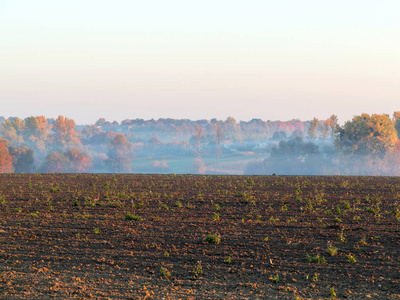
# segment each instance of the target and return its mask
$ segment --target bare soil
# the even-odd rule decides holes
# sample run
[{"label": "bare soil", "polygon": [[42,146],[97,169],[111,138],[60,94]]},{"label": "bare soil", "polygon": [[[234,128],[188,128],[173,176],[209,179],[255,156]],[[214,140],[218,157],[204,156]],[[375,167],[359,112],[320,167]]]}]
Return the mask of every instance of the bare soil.
[{"label": "bare soil", "polygon": [[400,299],[400,177],[354,177],[238,176],[61,174],[0,174],[0,299],[275,299]]}]

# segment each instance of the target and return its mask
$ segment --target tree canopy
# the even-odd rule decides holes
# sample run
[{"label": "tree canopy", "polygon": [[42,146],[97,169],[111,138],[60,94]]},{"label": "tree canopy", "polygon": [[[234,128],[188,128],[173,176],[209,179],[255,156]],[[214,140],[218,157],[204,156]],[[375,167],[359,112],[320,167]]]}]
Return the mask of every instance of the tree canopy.
[{"label": "tree canopy", "polygon": [[54,130],[53,140],[56,145],[60,146],[62,145],[66,147],[69,146],[79,146],[81,143],[78,133],[75,130],[76,125],[74,120],[61,116],[59,116],[55,121],[53,124],[53,132]]},{"label": "tree canopy", "polygon": [[354,116],[352,120],[345,123],[344,126],[338,129],[339,134],[336,139],[336,145],[339,151],[343,151],[344,153],[353,154],[366,155],[370,154],[378,156],[382,156],[389,150],[394,148],[397,140],[397,136],[394,124],[386,114],[375,114],[371,115],[367,114],[363,114],[359,116]]}]

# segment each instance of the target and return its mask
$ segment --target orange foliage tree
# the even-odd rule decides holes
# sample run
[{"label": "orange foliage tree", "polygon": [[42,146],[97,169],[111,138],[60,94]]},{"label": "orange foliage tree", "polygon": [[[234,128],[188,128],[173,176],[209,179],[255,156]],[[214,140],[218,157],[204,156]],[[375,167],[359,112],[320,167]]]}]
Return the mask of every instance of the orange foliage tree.
[{"label": "orange foliage tree", "polygon": [[0,173],[11,173],[15,170],[14,169],[12,162],[12,158],[6,145],[4,142],[0,141]]},{"label": "orange foliage tree", "polygon": [[42,171],[46,172],[57,173],[82,173],[87,171],[92,165],[91,159],[84,153],[82,153],[80,149],[76,148],[72,148],[65,152],[61,153],[55,151],[47,155],[44,163],[42,167]]},{"label": "orange foliage tree", "polygon": [[69,163],[69,169],[68,167],[69,172],[79,173],[83,173],[89,170],[92,166],[92,162],[89,156],[84,153],[83,154],[79,148],[72,148],[65,153],[65,155],[68,159]]},{"label": "orange foliage tree", "polygon": [[65,148],[68,146],[77,146],[82,145],[77,132],[74,130],[76,125],[74,120],[61,116],[59,116],[53,124],[52,130],[54,131],[54,135],[52,136],[54,144],[57,146],[61,146]]}]

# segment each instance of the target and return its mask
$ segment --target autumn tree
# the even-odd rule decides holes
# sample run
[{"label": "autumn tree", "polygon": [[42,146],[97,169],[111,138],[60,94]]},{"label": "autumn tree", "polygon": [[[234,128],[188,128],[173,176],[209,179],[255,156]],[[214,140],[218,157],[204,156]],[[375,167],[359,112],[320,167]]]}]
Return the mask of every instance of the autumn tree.
[{"label": "autumn tree", "polygon": [[323,121],[319,121],[318,124],[317,128],[320,134],[320,135],[323,139],[327,139],[329,137],[333,139],[335,135],[336,130],[338,125],[337,124],[338,120],[336,115],[331,115],[329,118]]},{"label": "autumn tree", "polygon": [[338,129],[338,135],[335,142],[336,144],[337,150],[350,154],[368,155],[369,154],[381,157],[389,150],[394,148],[397,140],[397,136],[394,124],[386,114],[376,114],[370,115],[365,113],[361,115],[353,117],[352,121],[347,121],[344,126]]},{"label": "autumn tree", "polygon": [[239,125],[233,117],[228,117],[225,122],[225,126],[227,130],[226,129],[228,137],[231,139],[236,142],[240,142],[242,141],[241,130]]},{"label": "autumn tree", "polygon": [[330,131],[330,128],[327,121],[320,121],[317,127],[321,137],[324,139],[327,139],[329,135]]},{"label": "autumn tree", "polygon": [[42,167],[42,171],[46,172],[57,173],[82,173],[87,171],[92,165],[91,159],[84,153],[78,148],[74,147],[65,152],[62,153],[55,151],[47,155]]},{"label": "autumn tree", "polygon": [[70,146],[80,146],[81,144],[78,134],[75,130],[76,125],[74,120],[61,116],[59,116],[54,122],[52,128],[54,134],[52,137],[54,145],[59,146],[63,148]]},{"label": "autumn tree", "polygon": [[3,141],[0,141],[0,173],[11,173],[15,170],[14,169],[12,162],[12,158],[6,145]]},{"label": "autumn tree", "polygon": [[1,125],[0,130],[1,133],[3,138],[9,140],[12,146],[13,145],[17,145],[15,146],[23,145],[24,141],[23,137],[23,133],[25,128],[25,121],[19,118],[9,118]]},{"label": "autumn tree", "polygon": [[393,114],[393,120],[396,121],[400,118],[400,111],[395,111]]},{"label": "autumn tree", "polygon": [[64,167],[68,164],[68,160],[66,156],[56,151],[52,151],[54,152],[48,154],[46,157],[41,169],[41,171],[45,172],[54,173],[61,173],[66,172]]},{"label": "autumn tree", "polygon": [[64,154],[67,158],[69,162],[68,169],[67,167],[68,172],[75,173],[83,173],[88,171],[92,166],[92,162],[89,156],[81,151],[79,148],[74,147],[70,149]]},{"label": "autumn tree", "polygon": [[330,130],[331,138],[334,138],[335,136],[335,134],[338,128],[338,117],[336,115],[332,114],[326,121],[326,124],[329,126]]},{"label": "autumn tree", "polygon": [[126,136],[122,134],[117,134],[110,144],[110,148],[108,153],[108,157],[107,164],[112,172],[122,173],[126,173],[131,171],[132,160],[134,155],[133,148],[133,144],[129,142],[126,138]]},{"label": "autumn tree", "polygon": [[315,139],[317,135],[316,130],[317,129],[319,124],[319,120],[315,117],[314,117],[310,124],[307,132],[310,139]]},{"label": "autumn tree", "polygon": [[25,119],[25,126],[24,135],[25,141],[30,141],[34,143],[35,144],[45,144],[50,134],[50,132],[48,122],[45,116],[38,116],[36,117],[32,116]]}]

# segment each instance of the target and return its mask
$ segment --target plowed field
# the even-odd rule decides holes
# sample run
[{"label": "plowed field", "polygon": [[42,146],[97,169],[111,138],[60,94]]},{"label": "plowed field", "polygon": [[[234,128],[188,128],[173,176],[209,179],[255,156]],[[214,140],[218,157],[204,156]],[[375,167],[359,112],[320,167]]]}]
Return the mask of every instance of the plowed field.
[{"label": "plowed field", "polygon": [[400,177],[338,177],[156,175],[49,174],[0,174],[0,299],[271,299],[400,299]]}]

